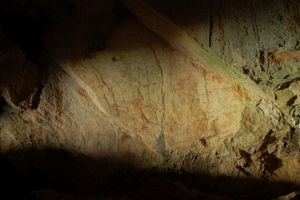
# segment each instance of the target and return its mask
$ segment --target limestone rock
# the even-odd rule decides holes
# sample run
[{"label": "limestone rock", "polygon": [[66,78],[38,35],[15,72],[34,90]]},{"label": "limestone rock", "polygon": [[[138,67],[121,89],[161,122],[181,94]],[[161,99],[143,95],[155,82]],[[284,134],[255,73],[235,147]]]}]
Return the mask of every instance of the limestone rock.
[{"label": "limestone rock", "polygon": [[[132,16],[123,16],[113,30],[111,25],[115,19],[111,7],[114,3],[107,1],[109,12],[105,9],[100,12],[104,16],[98,16],[95,7],[84,7],[78,15],[79,27],[74,24],[68,25],[74,14],[64,16],[64,20],[51,22],[53,28],[39,37],[42,48],[34,58],[30,57],[5,36],[0,35],[0,64],[1,68],[0,81],[1,102],[7,107],[14,107],[14,111],[5,108],[0,113],[0,150],[4,153],[31,148],[41,149],[46,148],[62,149],[99,159],[106,158],[121,160],[124,166],[133,165],[140,169],[168,169],[193,173],[204,173],[213,176],[224,176],[274,181],[284,181],[299,184],[300,180],[299,138],[299,74],[291,73],[298,70],[297,50],[295,46],[299,38],[299,26],[290,27],[294,32],[283,29],[282,21],[287,23],[289,18],[299,13],[298,7],[293,7],[289,4],[281,10],[284,1],[275,1],[265,14],[265,5],[262,1],[255,10],[252,3],[248,2],[252,9],[240,9],[245,2],[223,1],[210,11],[208,3],[189,0],[190,4],[185,4],[180,10],[175,0],[167,10],[159,5],[170,1],[150,2],[153,7],[166,15],[198,42],[213,49],[230,64],[253,79],[258,86],[274,95],[274,101],[270,101],[240,86],[233,81],[210,70],[190,57],[172,48]],[[91,31],[98,22],[103,25],[93,33],[85,33],[84,27]],[[47,68],[47,78],[40,78],[43,67]],[[279,46],[283,54],[272,51]],[[278,62],[278,56],[288,59],[282,62]],[[93,40],[97,41],[97,48],[92,48]],[[294,124],[288,122],[286,116],[290,116]],[[172,9],[177,10],[176,15],[169,13]],[[88,40],[78,40],[83,34]],[[73,31],[63,34],[70,26]],[[95,16],[96,21],[85,24]],[[277,61],[273,63],[266,61],[270,58]],[[68,39],[64,47],[62,38]],[[186,22],[185,15],[191,20]],[[91,5],[98,5],[95,0]],[[292,51],[292,56],[285,53]],[[276,34],[270,34],[277,30]]]}]

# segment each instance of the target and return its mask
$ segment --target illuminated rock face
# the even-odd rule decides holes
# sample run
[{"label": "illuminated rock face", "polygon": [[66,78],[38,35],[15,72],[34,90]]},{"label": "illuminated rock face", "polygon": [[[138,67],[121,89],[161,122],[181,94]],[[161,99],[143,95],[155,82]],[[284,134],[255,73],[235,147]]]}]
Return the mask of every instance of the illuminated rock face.
[{"label": "illuminated rock face", "polygon": [[[275,105],[238,86],[229,80],[209,71],[189,58],[173,50],[158,37],[133,18],[129,18],[122,21],[109,38],[104,49],[82,58],[66,59],[55,46],[55,41],[44,39],[45,49],[52,61],[44,87],[39,87],[38,71],[31,62],[30,67],[24,68],[25,73],[34,76],[25,81],[29,88],[24,94],[2,95],[11,106],[4,106],[6,112],[2,113],[0,120],[0,146],[2,152],[32,147],[56,147],[97,157],[115,157],[143,168],[149,168],[153,166],[196,172],[203,172],[218,175],[263,177],[280,180],[300,182],[299,171],[300,170],[298,129],[293,128],[285,122],[281,112]],[[297,94],[298,81],[294,81],[292,86],[276,92],[278,98],[285,102]],[[247,58],[241,61],[241,56],[248,55],[254,47],[247,50],[243,49],[242,55],[237,55],[241,51],[231,48],[234,59],[228,55],[228,60],[248,62]],[[16,49],[13,52],[18,60],[14,60],[16,68],[24,62],[28,63],[20,50]],[[223,48],[232,47],[234,43],[221,38],[220,41],[227,41]],[[0,65],[6,68],[6,56],[0,59]],[[292,94],[281,94],[292,89]],[[195,30],[201,31],[203,27],[198,28],[195,23]],[[226,26],[225,33],[233,31]],[[4,49],[0,54],[7,55]],[[242,35],[236,39],[244,40]],[[227,58],[227,53],[223,53],[223,57]],[[18,77],[25,77],[21,73]],[[14,98],[18,95],[23,98]],[[253,73],[257,69],[253,67]]]},{"label": "illuminated rock face", "polygon": [[[49,82],[44,89],[39,107],[35,110],[24,111],[21,116],[30,122],[27,126],[41,130],[40,141],[45,144],[50,141],[54,144],[61,143],[61,145],[97,155],[102,153],[111,154],[128,152],[135,155],[139,160],[144,160],[143,155],[148,153],[153,163],[152,157],[161,160],[166,152],[177,150],[184,151],[188,149],[198,151],[206,147],[201,141],[211,138],[236,134],[239,130],[241,125],[242,111],[245,105],[242,91],[241,91],[228,81],[214,74],[195,68],[189,59],[170,49],[151,33],[146,30],[134,20],[127,20],[122,26],[111,38],[108,47],[103,51],[94,55],[90,58],[77,61],[59,62],[58,69],[53,69]],[[5,125],[9,128],[13,128],[17,132],[22,129]],[[48,131],[55,132],[51,137]],[[3,116],[3,125],[7,120]]]}]

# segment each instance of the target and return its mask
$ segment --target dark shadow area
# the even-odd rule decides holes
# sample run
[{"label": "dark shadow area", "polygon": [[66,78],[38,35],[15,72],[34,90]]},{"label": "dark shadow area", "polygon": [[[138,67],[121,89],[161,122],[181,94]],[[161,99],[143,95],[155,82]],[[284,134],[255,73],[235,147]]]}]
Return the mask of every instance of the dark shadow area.
[{"label": "dark shadow area", "polygon": [[136,166],[131,164],[124,160],[109,158],[94,158],[60,149],[47,148],[42,150],[32,149],[8,152],[0,156],[1,192],[1,199],[4,195],[11,199],[63,199],[84,199],[93,198],[97,199],[101,198],[108,199],[228,199],[271,199],[275,197],[289,193],[296,189],[295,185],[282,182],[270,182],[253,179],[241,179],[226,177],[213,177],[203,174],[191,174],[183,172],[176,172],[155,169],[143,170]]},{"label": "dark shadow area", "polygon": [[20,13],[7,10],[2,11],[0,17],[2,30],[9,39],[13,42],[24,52],[25,52],[26,56],[29,60],[34,60],[43,49],[42,45],[40,41],[39,36],[41,33],[41,26],[38,21],[34,20],[34,18],[21,12]]},{"label": "dark shadow area", "polygon": [[9,1],[2,0],[0,3],[0,30],[4,32],[9,39],[13,42],[23,51],[27,58],[41,67],[41,60],[45,55],[45,51],[49,51],[63,54],[61,58],[66,59],[79,59],[104,48],[107,39],[113,30],[115,25],[122,16],[126,13],[116,1],[112,0],[92,0],[88,2],[81,0],[8,0]]},{"label": "dark shadow area", "polygon": [[5,108],[6,105],[7,107],[7,104],[4,98],[0,96],[0,115],[4,112]]}]

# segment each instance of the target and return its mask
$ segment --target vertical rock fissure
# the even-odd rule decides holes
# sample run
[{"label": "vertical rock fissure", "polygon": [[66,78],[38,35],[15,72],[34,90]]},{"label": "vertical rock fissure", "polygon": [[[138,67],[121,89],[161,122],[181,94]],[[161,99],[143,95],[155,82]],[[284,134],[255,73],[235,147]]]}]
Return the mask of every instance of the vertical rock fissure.
[{"label": "vertical rock fissure", "polygon": [[[256,68],[257,66],[260,73],[266,71],[265,69],[264,56],[264,48],[262,43],[261,42],[260,34],[260,30],[257,13],[256,12],[255,1],[250,1],[250,6],[249,6],[251,10],[252,16],[252,24],[255,40],[257,44],[257,63]],[[255,72],[255,69],[254,70]]]},{"label": "vertical rock fissure", "polygon": [[160,90],[161,94],[162,115],[160,121],[160,134],[157,140],[157,149],[160,154],[164,157],[166,152],[165,151],[165,140],[164,136],[165,116],[166,107],[165,96],[165,78],[164,74],[163,69],[159,60],[154,49],[149,45],[153,53],[153,55],[155,59],[156,64],[158,67],[160,72],[161,80],[161,86]]},{"label": "vertical rock fissure", "polygon": [[213,30],[214,26],[213,21],[214,20],[213,17],[213,1],[210,1],[210,9],[209,24],[209,47],[212,47],[212,42]]}]

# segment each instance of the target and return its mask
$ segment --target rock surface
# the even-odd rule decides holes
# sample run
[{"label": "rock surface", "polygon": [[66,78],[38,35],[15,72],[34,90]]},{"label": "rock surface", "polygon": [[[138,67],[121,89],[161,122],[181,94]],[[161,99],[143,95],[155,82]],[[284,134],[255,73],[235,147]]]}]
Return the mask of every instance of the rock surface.
[{"label": "rock surface", "polygon": [[[232,81],[195,64],[192,59],[171,48],[159,37],[151,32],[133,17],[126,14],[119,19],[114,16],[114,9],[120,5],[107,0],[103,9],[98,12],[96,0],[87,5],[79,1],[71,1],[73,12],[65,14],[55,13],[61,20],[49,19],[50,29],[44,30],[37,38],[42,48],[33,56],[10,35],[9,29],[3,25],[3,31],[0,36],[0,64],[1,68],[0,81],[1,106],[0,129],[0,149],[3,153],[30,148],[56,148],[83,154],[95,158],[106,158],[117,159],[142,169],[156,168],[207,174],[214,176],[240,177],[289,182],[299,185],[300,179],[300,139],[299,134],[300,112],[298,108],[299,88],[299,27],[300,5],[295,1],[275,1],[271,3],[247,1],[245,7],[245,2],[230,0],[215,4],[190,0],[184,5],[178,1],[152,1],[148,3],[171,19],[180,27],[201,43],[212,48],[229,63],[253,79],[260,87],[273,93],[275,101],[282,102],[278,106],[248,90],[241,88]],[[292,117],[292,125],[286,121],[285,115]],[[30,16],[39,15],[38,11],[30,10]],[[78,24],[71,20],[78,19]],[[101,27],[92,28],[102,23]],[[93,47],[94,40],[97,47]]]}]

